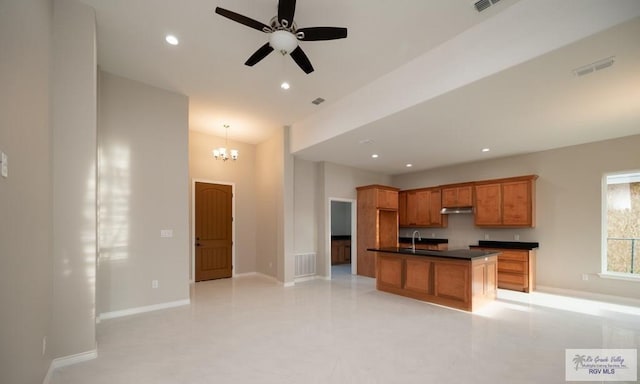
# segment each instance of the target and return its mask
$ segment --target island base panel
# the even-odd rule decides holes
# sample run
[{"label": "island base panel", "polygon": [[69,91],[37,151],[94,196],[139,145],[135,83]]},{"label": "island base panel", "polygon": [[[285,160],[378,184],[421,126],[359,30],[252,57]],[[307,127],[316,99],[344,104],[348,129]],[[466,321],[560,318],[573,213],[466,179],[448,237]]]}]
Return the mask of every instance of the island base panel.
[{"label": "island base panel", "polygon": [[377,270],[377,289],[383,291],[462,310],[473,311],[494,300],[497,293],[497,255],[470,260],[457,260],[441,258],[395,254],[376,252]]}]

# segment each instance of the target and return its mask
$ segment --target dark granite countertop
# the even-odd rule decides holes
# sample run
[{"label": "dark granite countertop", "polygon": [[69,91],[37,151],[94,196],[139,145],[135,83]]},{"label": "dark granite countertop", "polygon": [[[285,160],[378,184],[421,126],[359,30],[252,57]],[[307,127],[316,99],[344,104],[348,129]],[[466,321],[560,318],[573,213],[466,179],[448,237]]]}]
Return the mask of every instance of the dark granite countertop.
[{"label": "dark granite countertop", "polygon": [[[416,244],[439,244],[448,243],[448,239],[436,238],[422,238],[422,240],[420,240],[416,238],[415,241]],[[399,242],[402,243],[412,243],[412,238],[410,237],[399,237]]]},{"label": "dark granite countertop", "polygon": [[331,240],[351,240],[351,235],[332,235],[331,238]]},{"label": "dark granite countertop", "polygon": [[414,251],[412,249],[393,247],[384,247],[380,248],[371,248],[367,250],[379,252],[399,254],[413,256],[424,256],[470,260],[493,255],[497,255],[497,252],[474,250],[469,250],[463,249],[442,251],[424,250],[418,249]]},{"label": "dark granite countertop", "polygon": [[477,245],[470,245],[471,248],[479,247],[483,247],[501,249],[513,249],[530,250],[534,249],[539,248],[539,242],[522,242],[502,241],[498,241],[480,240]]}]

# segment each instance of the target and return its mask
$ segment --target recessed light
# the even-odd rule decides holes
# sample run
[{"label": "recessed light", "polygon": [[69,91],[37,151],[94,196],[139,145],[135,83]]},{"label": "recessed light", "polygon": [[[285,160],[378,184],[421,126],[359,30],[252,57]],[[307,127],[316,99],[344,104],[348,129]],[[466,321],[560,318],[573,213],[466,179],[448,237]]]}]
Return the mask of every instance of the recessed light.
[{"label": "recessed light", "polygon": [[380,156],[377,154],[372,154],[371,157],[373,158],[377,158]]},{"label": "recessed light", "polygon": [[287,90],[290,89],[290,84],[287,82],[282,82],[280,86],[283,90]]},{"label": "recessed light", "polygon": [[409,168],[413,166],[411,163],[409,163],[405,165],[407,166],[405,167]]},{"label": "recessed light", "polygon": [[179,41],[177,37],[173,35],[166,35],[165,39],[167,43],[174,46],[179,44]]},{"label": "recessed light", "polygon": [[483,147],[482,152],[489,152],[490,150],[490,148],[484,148]]}]

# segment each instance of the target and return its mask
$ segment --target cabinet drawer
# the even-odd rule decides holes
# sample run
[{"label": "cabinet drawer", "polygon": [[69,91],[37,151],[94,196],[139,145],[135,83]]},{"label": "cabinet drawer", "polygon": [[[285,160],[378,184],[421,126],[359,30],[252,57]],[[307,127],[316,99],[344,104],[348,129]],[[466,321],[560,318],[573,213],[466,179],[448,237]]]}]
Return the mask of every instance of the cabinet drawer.
[{"label": "cabinet drawer", "polygon": [[499,256],[499,260],[502,259],[507,260],[511,260],[528,261],[529,254],[528,251],[503,250],[502,250]]},{"label": "cabinet drawer", "polygon": [[511,260],[524,261],[528,261],[529,257],[529,251],[523,250],[513,250],[492,248],[476,247],[471,247],[472,249],[476,249],[480,250],[487,251],[499,252],[498,259],[501,260]]},{"label": "cabinet drawer", "polygon": [[512,285],[516,285],[524,288],[528,287],[528,279],[526,275],[521,274],[503,273],[498,273],[498,282],[499,286],[502,284]]},{"label": "cabinet drawer", "polygon": [[502,259],[498,258],[498,272],[507,272],[520,273],[524,274],[528,273],[528,262],[506,259]]}]

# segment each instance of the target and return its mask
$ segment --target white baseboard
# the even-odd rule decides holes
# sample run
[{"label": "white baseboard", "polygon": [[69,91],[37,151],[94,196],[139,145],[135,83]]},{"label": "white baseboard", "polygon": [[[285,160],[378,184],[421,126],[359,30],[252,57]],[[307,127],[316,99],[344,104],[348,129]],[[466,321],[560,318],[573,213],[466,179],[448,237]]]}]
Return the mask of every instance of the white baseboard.
[{"label": "white baseboard", "polygon": [[563,296],[567,296],[577,298],[604,302],[614,304],[632,306],[640,307],[640,301],[639,299],[603,294],[574,290],[538,285],[536,288],[535,292],[545,293]]},{"label": "white baseboard", "polygon": [[242,278],[243,277],[254,276],[258,274],[257,272],[248,272],[244,273],[238,273],[233,275],[233,277],[238,277]]},{"label": "white baseboard", "polygon": [[67,366],[95,359],[98,357],[98,353],[97,349],[92,350],[72,355],[54,359],[51,363],[42,384],[49,384],[53,373],[56,369]]},{"label": "white baseboard", "polygon": [[321,279],[327,279],[323,276],[317,275],[310,275],[312,276],[307,276],[299,277],[294,279],[294,284],[297,283]]},{"label": "white baseboard", "polygon": [[101,313],[98,317],[98,322],[104,320],[127,316],[137,314],[159,310],[177,307],[191,304],[190,303],[190,299],[185,299],[176,301],[163,303],[152,305],[139,307],[116,311]]}]

